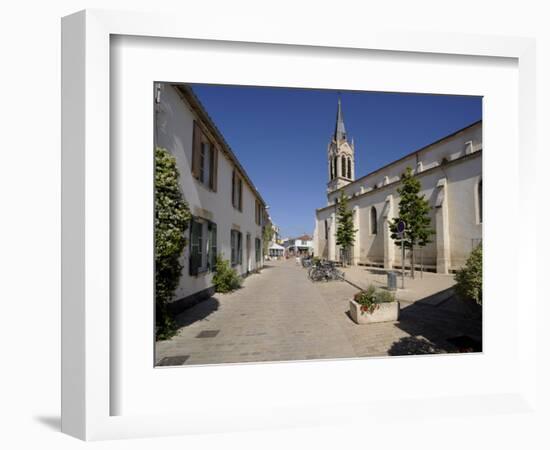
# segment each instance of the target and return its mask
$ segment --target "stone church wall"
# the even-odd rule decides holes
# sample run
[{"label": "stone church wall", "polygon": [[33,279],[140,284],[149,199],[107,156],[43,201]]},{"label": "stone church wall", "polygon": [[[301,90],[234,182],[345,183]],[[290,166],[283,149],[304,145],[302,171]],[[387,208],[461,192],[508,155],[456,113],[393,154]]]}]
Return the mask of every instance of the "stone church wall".
[{"label": "stone church wall", "polygon": [[[387,225],[389,220],[398,215],[399,198],[397,192],[400,176],[408,166],[414,170],[421,183],[421,194],[425,195],[432,207],[430,214],[433,229],[440,229],[439,235],[433,235],[433,241],[417,253],[416,262],[428,268],[444,272],[461,267],[473,248],[481,241],[482,235],[479,206],[478,187],[482,174],[482,127],[480,121],[472,126],[351,183],[342,189],[350,197],[349,208],[356,208],[358,229],[357,243],[354,253],[354,262],[391,266],[401,264],[401,250],[391,242],[394,248],[389,245]],[[337,259],[338,249],[330,249],[333,241],[324,239],[324,230],[322,221],[326,219],[330,222],[335,209],[334,201],[340,194],[340,190],[328,194],[329,206],[317,210],[317,227],[323,232],[316,235],[316,244],[321,251],[320,256]],[[377,209],[378,231],[374,236],[371,232],[370,219],[372,205]]]}]

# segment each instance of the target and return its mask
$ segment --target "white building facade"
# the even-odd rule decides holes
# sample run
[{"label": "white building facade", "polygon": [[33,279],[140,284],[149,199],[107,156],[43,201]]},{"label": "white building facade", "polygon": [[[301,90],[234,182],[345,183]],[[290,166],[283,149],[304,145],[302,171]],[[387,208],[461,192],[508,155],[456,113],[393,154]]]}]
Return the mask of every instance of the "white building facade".
[{"label": "white building facade", "polygon": [[313,253],[314,248],[313,239],[308,235],[304,235],[296,238],[287,239],[284,244],[286,251],[289,255],[309,255]]},{"label": "white building facade", "polygon": [[[355,145],[349,142],[345,129],[340,102],[338,107],[336,128],[328,147],[328,174],[327,205],[316,210],[314,241],[315,256],[331,260],[340,260],[340,250],[336,244],[337,221],[336,216],[337,201],[343,191],[349,199],[349,206],[353,211],[354,222],[357,232],[352,254],[352,263],[377,266],[386,268],[401,267],[401,252],[390,237],[389,224],[398,215],[399,197],[397,190],[402,175],[409,166],[421,184],[421,191],[431,206],[430,216],[432,229],[436,230],[429,245],[416,251],[416,263],[439,273],[449,273],[463,266],[472,249],[482,241],[482,121],[477,122],[407,155],[360,178],[355,179],[354,168]],[[405,266],[410,264],[406,255]]]},{"label": "white building facade", "polygon": [[175,311],[181,310],[213,294],[214,290],[212,281],[216,256],[220,255],[231,262],[232,267],[242,276],[263,266],[262,243],[263,227],[266,221],[266,204],[225,140],[191,89],[184,85],[157,83],[155,87],[155,146],[166,148],[175,157],[180,174],[180,183],[184,197],[188,204],[193,218],[186,233],[187,243],[180,262],[184,267],[172,306]]}]

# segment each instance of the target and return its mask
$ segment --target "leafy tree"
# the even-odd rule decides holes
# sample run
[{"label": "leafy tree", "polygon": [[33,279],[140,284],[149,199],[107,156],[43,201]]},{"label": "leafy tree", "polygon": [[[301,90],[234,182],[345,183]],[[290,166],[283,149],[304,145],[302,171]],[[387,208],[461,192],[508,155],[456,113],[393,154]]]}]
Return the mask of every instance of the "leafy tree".
[{"label": "leafy tree", "polygon": [[349,256],[350,250],[355,241],[355,234],[358,229],[354,229],[353,218],[353,213],[348,206],[348,199],[342,190],[340,195],[337,210],[337,220],[338,224],[336,234],[336,244],[340,246],[344,255],[345,262],[349,264]]},{"label": "leafy tree", "polygon": [[468,300],[473,300],[480,305],[482,304],[482,246],[480,243],[471,253],[466,262],[465,266],[455,274],[455,280],[457,284],[455,288],[458,295],[461,299]]},{"label": "leafy tree", "polygon": [[269,221],[263,228],[262,237],[263,243],[262,241],[263,247],[263,254],[266,255],[268,254],[269,243],[270,243],[272,239],[274,234],[274,230],[272,225]]},{"label": "leafy tree", "polygon": [[179,260],[186,244],[184,233],[188,227],[191,216],[188,206],[184,199],[178,182],[179,176],[175,158],[164,148],[157,147],[155,151],[155,273],[156,335],[157,339],[167,339],[175,333],[175,322],[168,310],[168,304],[172,299],[180,279],[182,267]]},{"label": "leafy tree", "polygon": [[408,166],[401,180],[401,186],[396,190],[400,196],[399,207],[399,216],[393,219],[390,225],[391,237],[397,246],[401,246],[401,238],[397,231],[397,225],[400,220],[404,221],[406,225],[405,231],[403,235],[403,241],[404,247],[410,250],[411,256],[411,275],[414,279],[415,253],[415,248],[422,247],[431,242],[430,237],[436,232],[431,227],[431,221],[429,215],[431,208],[427,200],[424,195],[419,195],[421,185],[419,180],[415,178],[411,168]]}]

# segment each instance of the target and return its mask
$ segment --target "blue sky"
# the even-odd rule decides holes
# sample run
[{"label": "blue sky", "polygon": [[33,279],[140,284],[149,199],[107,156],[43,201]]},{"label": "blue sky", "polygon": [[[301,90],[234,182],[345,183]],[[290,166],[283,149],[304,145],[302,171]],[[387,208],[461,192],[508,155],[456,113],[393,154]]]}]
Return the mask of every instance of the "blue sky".
[{"label": "blue sky", "polygon": [[482,118],[482,97],[453,96],[274,88],[206,85],[193,84],[193,89],[220,130],[268,205],[272,220],[280,226],[282,237],[291,237],[313,232],[315,208],[326,205],[327,161],[327,146],[334,130],[338,95],[341,97],[344,120],[348,137],[355,139],[355,176],[358,178],[384,165]]}]

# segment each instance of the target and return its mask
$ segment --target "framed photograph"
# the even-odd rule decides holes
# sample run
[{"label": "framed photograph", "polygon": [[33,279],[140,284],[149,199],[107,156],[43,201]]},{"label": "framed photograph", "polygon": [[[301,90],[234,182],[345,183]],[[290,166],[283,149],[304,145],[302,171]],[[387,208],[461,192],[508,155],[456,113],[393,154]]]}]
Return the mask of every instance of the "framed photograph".
[{"label": "framed photograph", "polygon": [[[517,414],[532,411],[536,390],[536,354],[527,350],[536,339],[536,296],[528,268],[517,261],[535,261],[535,237],[527,235],[520,243],[506,239],[525,221],[535,221],[534,188],[528,180],[535,163],[534,132],[534,41],[521,38],[347,30],[330,36],[318,30],[271,33],[227,26],[206,32],[198,23],[184,26],[170,15],[92,11],[83,11],[62,19],[63,250],[62,430],[85,440],[272,428],[364,420],[391,420],[405,414],[433,418],[426,404],[436,405],[438,416],[500,413],[503,406]],[[475,372],[476,383],[465,382]]]},{"label": "framed photograph", "polygon": [[[482,177],[482,96],[417,94],[159,82],[154,82],[155,189],[155,364],[162,367],[230,363],[243,363],[472,352],[482,352],[482,232],[483,200]],[[237,140],[238,149],[228,143],[222,130]],[[364,176],[357,173],[362,166],[370,168]],[[328,144],[319,145],[324,130]]]}]

